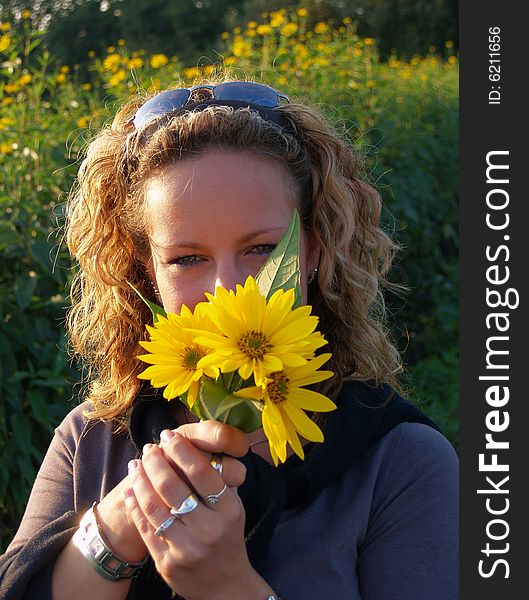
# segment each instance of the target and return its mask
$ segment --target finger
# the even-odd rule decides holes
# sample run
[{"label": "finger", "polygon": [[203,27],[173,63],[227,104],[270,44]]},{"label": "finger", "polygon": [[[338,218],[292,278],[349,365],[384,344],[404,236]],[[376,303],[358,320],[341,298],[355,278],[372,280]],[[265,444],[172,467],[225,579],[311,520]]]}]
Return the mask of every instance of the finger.
[{"label": "finger", "polygon": [[[219,473],[226,484],[230,487],[238,487],[244,483],[246,476],[246,466],[239,460],[227,455],[222,455],[222,468]],[[188,480],[186,475],[179,464],[175,462],[172,449],[171,442],[175,435],[181,435],[175,430],[164,430],[161,434],[161,442],[160,447],[169,462],[192,488],[193,484]],[[199,451],[209,463],[211,468],[212,454],[200,450]],[[196,455],[194,454],[189,457],[194,459]],[[192,444],[191,440],[187,440]]]},{"label": "finger", "polygon": [[[170,508],[174,506],[178,507],[191,493],[191,489],[181,479],[167,464],[166,477],[163,482],[164,488],[167,498],[162,497],[151,481],[146,469],[146,463],[151,463],[150,469],[152,473],[156,455],[161,455],[160,449],[153,445],[147,445],[144,449],[142,460],[137,460],[133,476],[132,489],[141,510],[154,531],[171,516]],[[179,525],[175,523],[172,527]]]},{"label": "finger", "polygon": [[[175,432],[174,436],[163,446],[163,452],[175,462],[192,487],[203,499],[209,496],[221,494],[217,503],[212,502],[207,504],[210,508],[221,509],[231,503],[232,510],[236,509],[239,514],[239,506],[234,500],[234,495],[229,486],[226,490],[224,486],[228,483],[210,464],[210,456],[197,448],[190,440]],[[236,468],[241,476],[245,475],[240,468],[245,465],[237,466],[238,461],[232,458],[230,463],[228,456],[224,459],[230,468]],[[239,485],[243,482],[239,479],[236,483]]]},{"label": "finger", "polygon": [[241,457],[247,454],[249,447],[249,443],[246,434],[240,430],[229,425],[213,420],[207,420],[194,423],[190,423],[180,426],[176,431],[181,435],[190,440],[197,447],[206,452],[213,453],[222,453],[237,457]]},{"label": "finger", "polygon": [[154,530],[150,522],[142,510],[136,497],[133,488],[131,487],[125,490],[123,495],[126,514],[129,521],[134,524],[147,548],[148,552],[154,557],[158,553],[162,551],[164,547],[164,540],[154,534]]}]

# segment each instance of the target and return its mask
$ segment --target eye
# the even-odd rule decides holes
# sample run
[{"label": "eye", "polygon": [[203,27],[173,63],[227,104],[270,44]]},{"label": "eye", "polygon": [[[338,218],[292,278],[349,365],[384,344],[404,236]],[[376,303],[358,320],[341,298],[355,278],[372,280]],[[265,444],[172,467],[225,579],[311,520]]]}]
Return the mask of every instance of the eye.
[{"label": "eye", "polygon": [[272,253],[275,248],[276,248],[277,244],[259,244],[252,247],[251,252],[255,254],[263,255],[267,255]]},{"label": "eye", "polygon": [[169,264],[184,267],[188,267],[193,266],[197,264],[203,260],[202,258],[197,255],[185,255],[187,256],[176,257],[171,259],[168,263]]}]

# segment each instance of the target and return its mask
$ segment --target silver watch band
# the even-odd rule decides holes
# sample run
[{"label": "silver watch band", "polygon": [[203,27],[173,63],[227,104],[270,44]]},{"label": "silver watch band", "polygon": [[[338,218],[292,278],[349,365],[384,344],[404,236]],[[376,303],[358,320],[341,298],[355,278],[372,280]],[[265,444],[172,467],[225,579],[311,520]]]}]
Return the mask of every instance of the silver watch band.
[{"label": "silver watch band", "polygon": [[138,571],[147,561],[148,555],[144,558],[142,562],[134,563],[123,560],[113,553],[99,530],[96,515],[96,511],[97,501],[92,506],[85,514],[81,520],[79,528],[73,536],[73,540],[75,544],[98,574],[108,580],[115,582],[124,578],[130,578],[136,575]]}]

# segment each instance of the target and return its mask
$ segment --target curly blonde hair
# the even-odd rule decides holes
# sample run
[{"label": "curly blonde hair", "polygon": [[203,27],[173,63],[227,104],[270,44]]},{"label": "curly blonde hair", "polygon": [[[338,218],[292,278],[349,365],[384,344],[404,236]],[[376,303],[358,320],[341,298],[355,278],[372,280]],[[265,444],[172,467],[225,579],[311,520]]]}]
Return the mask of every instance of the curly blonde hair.
[{"label": "curly blonde hair", "polygon": [[296,103],[283,105],[277,109],[292,126],[286,129],[264,119],[255,111],[215,105],[200,111],[187,112],[165,121],[146,140],[141,131],[131,130],[130,119],[141,103],[137,100],[129,103],[118,112],[111,126],[104,128],[89,145],[78,175],[78,182],[70,196],[67,213],[67,245],[78,266],[71,290],[72,306],[67,320],[73,351],[81,357],[88,368],[89,382],[87,397],[93,405],[89,417],[120,421],[140,391],[141,381],[136,377],[144,367],[137,359],[139,341],[145,338],[145,324],[151,320],[150,312],[130,284],[152,301],[157,301],[145,267],[148,250],[147,224],[143,209],[143,194],[145,181],[163,167],[210,149],[243,150],[274,157],[286,166],[298,186],[302,225],[320,243],[321,251],[317,279],[308,286],[308,301],[320,319],[319,328],[328,340],[332,358],[328,366],[336,375],[330,380],[321,384],[319,390],[335,399],[345,378],[398,387],[397,375],[402,369],[399,354],[389,339],[382,291],[388,284],[386,276],[398,247],[380,227],[381,199],[378,193],[362,180],[364,165],[360,152],[340,137],[324,117],[312,107]]}]

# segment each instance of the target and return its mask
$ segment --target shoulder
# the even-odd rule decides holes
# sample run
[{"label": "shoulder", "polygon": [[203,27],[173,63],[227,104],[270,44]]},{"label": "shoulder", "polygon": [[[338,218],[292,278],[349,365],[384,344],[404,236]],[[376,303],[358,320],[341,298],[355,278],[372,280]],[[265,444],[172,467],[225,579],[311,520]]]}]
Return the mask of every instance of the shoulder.
[{"label": "shoulder", "polygon": [[75,510],[84,510],[96,499],[104,496],[127,474],[127,462],[136,456],[136,451],[127,432],[115,433],[116,426],[115,422],[89,418],[86,415],[92,407],[88,401],[77,406],[69,412],[56,429],[51,448],[55,447],[55,453],[69,469],[75,491]]},{"label": "shoulder", "polygon": [[101,450],[106,447],[110,447],[122,443],[127,436],[124,434],[115,434],[115,423],[87,417],[92,407],[90,402],[85,401],[74,408],[65,416],[60,424],[56,427],[54,439],[52,443],[59,444],[63,447],[63,450],[70,454],[72,459],[78,455],[79,451],[85,449],[89,452],[91,448],[98,448]]},{"label": "shoulder", "polygon": [[432,427],[421,423],[409,422],[402,422],[380,439],[381,446],[390,449],[400,462],[413,461],[416,467],[425,466],[431,466],[435,464],[444,464],[457,468],[458,458],[454,448],[444,435]]},{"label": "shoulder", "polygon": [[373,462],[379,472],[379,477],[388,483],[408,485],[414,481],[437,480],[441,483],[456,486],[458,477],[458,457],[452,445],[444,435],[432,427],[421,423],[404,422],[397,425],[377,441],[367,454],[369,459]]},{"label": "shoulder", "polygon": [[430,426],[418,423],[403,422],[392,429],[375,444],[367,454],[365,467],[370,476],[371,483],[370,518],[371,528],[375,531],[384,530],[396,521],[402,524],[414,522],[422,523],[425,528],[429,527],[439,535],[457,537],[456,529],[458,517],[459,487],[458,457],[450,442],[440,433]]}]

